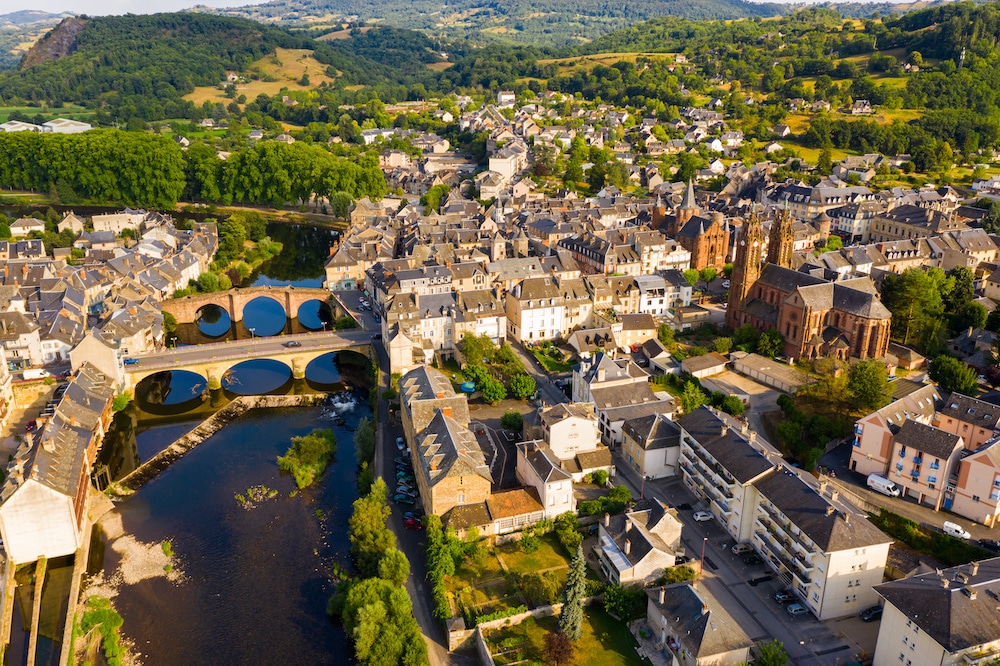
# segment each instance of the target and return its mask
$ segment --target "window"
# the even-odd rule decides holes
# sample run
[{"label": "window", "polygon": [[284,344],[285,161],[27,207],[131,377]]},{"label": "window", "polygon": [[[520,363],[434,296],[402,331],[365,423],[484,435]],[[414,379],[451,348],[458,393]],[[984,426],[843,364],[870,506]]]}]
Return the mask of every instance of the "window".
[{"label": "window", "polygon": [[458,496],[458,503],[460,504],[464,504],[465,502],[465,497],[464,493],[459,493]]},{"label": "window", "polygon": [[980,497],[977,495],[973,495],[972,497],[972,501],[976,503],[977,503],[980,501]]}]

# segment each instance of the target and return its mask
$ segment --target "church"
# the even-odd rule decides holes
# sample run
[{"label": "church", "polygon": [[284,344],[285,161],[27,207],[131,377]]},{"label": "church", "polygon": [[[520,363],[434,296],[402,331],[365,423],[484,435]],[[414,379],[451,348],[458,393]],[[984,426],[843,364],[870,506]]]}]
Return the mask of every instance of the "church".
[{"label": "church", "polygon": [[806,272],[791,269],[794,238],[793,220],[786,209],[772,227],[770,238],[766,243],[759,214],[755,210],[744,223],[738,237],[725,325],[732,329],[749,324],[760,331],[777,330],[785,339],[784,355],[790,359],[813,358],[831,355],[844,360],[853,357],[862,359],[881,358],[887,354],[890,333],[891,313],[882,303],[873,282],[867,277],[832,282]]},{"label": "church", "polygon": [[666,218],[666,235],[676,241],[691,253],[690,267],[699,271],[710,266],[721,272],[724,266],[728,262],[730,230],[723,213],[715,212],[705,216],[697,203],[694,192],[693,183],[689,181],[687,190],[681,204],[674,214]]}]

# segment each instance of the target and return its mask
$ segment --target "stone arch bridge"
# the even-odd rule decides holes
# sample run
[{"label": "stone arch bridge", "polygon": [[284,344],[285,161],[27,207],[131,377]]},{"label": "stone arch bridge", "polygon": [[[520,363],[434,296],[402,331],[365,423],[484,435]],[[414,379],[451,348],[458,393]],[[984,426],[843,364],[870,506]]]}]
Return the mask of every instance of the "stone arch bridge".
[{"label": "stone arch bridge", "polygon": [[[193,372],[207,378],[210,390],[220,388],[224,375],[235,366],[247,360],[270,359],[285,363],[290,369],[294,379],[304,379],[307,366],[313,360],[328,353],[338,351],[353,351],[365,356],[377,367],[378,359],[369,335],[362,330],[337,333],[317,333],[275,338],[263,338],[176,348],[153,354],[135,357],[137,363],[125,366],[126,389],[133,392],[135,388],[142,380],[160,372],[181,370]],[[286,346],[291,342],[299,346]]]},{"label": "stone arch bridge", "polygon": [[161,304],[162,311],[171,313],[179,324],[196,322],[199,310],[206,305],[216,305],[227,311],[233,323],[243,320],[245,306],[258,297],[269,298],[277,302],[283,309],[289,320],[296,318],[300,307],[308,301],[315,300],[327,303],[332,308],[335,318],[344,314],[339,304],[330,298],[330,292],[324,289],[289,287],[261,287],[237,288],[226,291],[202,294],[176,299],[165,300]]}]

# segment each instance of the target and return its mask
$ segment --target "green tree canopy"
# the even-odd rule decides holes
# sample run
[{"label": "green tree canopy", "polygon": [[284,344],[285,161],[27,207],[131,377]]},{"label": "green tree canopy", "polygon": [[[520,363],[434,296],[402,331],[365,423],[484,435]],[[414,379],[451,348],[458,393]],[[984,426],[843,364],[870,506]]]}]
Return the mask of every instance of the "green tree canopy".
[{"label": "green tree canopy", "polygon": [[976,393],[977,381],[977,375],[975,370],[958,359],[947,355],[941,355],[932,360],[929,370],[929,375],[943,390],[957,392],[971,396]]},{"label": "green tree canopy", "polygon": [[884,363],[876,358],[857,362],[848,372],[847,388],[852,393],[854,406],[870,412],[878,409],[891,402],[892,387],[888,380],[888,373]]},{"label": "green tree canopy", "polygon": [[516,399],[525,400],[536,392],[537,388],[535,379],[529,375],[524,373],[518,373],[510,381],[510,391]]},{"label": "green tree canopy", "polygon": [[386,527],[386,522],[391,512],[387,503],[388,489],[384,481],[380,477],[372,485],[368,495],[355,500],[353,507],[353,513],[349,521],[349,538],[351,545],[351,552],[357,571],[364,577],[378,576],[380,562],[384,554],[396,546],[395,535]]},{"label": "green tree canopy", "polygon": [[558,625],[559,631],[575,642],[582,637],[582,627],[584,612],[584,601],[586,593],[586,562],[581,544],[577,550],[570,564],[570,570],[564,588],[562,598],[563,606],[559,616]]}]

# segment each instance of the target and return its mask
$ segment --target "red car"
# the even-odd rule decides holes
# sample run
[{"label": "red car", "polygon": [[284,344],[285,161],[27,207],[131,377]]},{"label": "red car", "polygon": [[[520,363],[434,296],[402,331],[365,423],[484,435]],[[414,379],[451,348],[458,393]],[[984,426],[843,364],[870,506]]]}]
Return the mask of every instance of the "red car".
[{"label": "red car", "polygon": [[422,524],[419,520],[411,518],[406,520],[404,524],[406,529],[417,530],[421,530],[424,528]]},{"label": "red car", "polygon": [[37,424],[36,420],[32,420],[27,423],[25,428],[27,432],[31,432],[35,430],[37,426]]}]

